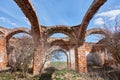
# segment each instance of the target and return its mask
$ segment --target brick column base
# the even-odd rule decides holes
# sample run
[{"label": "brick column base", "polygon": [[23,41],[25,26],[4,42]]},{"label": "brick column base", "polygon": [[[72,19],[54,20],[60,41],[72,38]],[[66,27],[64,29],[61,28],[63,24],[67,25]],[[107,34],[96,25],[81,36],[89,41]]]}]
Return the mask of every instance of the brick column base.
[{"label": "brick column base", "polygon": [[33,63],[34,61],[33,68],[33,74],[35,75],[39,75],[43,68],[45,63],[44,64],[45,55],[45,51],[46,49],[43,43],[41,46],[40,44],[39,48],[38,46],[34,54],[34,59]]},{"label": "brick column base", "polygon": [[87,72],[87,65],[86,56],[86,52],[84,46],[82,46],[78,48],[78,71],[81,72]]}]

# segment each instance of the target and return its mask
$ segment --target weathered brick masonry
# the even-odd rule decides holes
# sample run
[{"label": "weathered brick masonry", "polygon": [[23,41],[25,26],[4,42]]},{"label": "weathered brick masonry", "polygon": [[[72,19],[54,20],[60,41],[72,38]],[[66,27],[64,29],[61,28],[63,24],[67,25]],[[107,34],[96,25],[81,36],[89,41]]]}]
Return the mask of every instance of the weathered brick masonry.
[{"label": "weathered brick masonry", "polygon": [[[105,31],[101,29],[96,29],[91,31],[87,31],[87,27],[90,21],[94,15],[98,10],[106,1],[107,0],[94,0],[90,7],[86,13],[82,21],[82,23],[76,26],[70,26],[60,25],[54,26],[48,27],[50,26],[44,26],[40,25],[37,15],[37,14],[33,5],[30,1],[31,0],[14,0],[21,9],[26,17],[27,17],[31,24],[31,30],[19,28],[18,30],[17,28],[13,30],[8,30],[8,32],[1,32],[5,34],[3,38],[2,36],[0,39],[0,58],[0,69],[5,68],[7,64],[7,59],[6,45],[9,39],[15,34],[23,32],[31,35],[33,39],[35,48],[36,48],[36,51],[34,55],[33,73],[34,75],[38,75],[42,67],[43,61],[44,60],[43,56],[45,55],[46,48],[45,46],[47,42],[47,45],[51,45],[46,49],[52,49],[53,46],[60,47],[58,48],[64,50],[68,57],[68,67],[77,71],[82,72],[87,72],[86,54],[88,54],[91,50],[91,45],[87,45],[87,43],[85,43],[85,39],[88,35],[96,33],[99,34],[104,34],[105,36]],[[69,38],[70,39],[65,39],[49,41],[50,36],[56,33],[61,33],[66,34]],[[39,53],[39,49],[42,49],[41,53],[40,51]],[[3,31],[2,29],[1,31]]]}]

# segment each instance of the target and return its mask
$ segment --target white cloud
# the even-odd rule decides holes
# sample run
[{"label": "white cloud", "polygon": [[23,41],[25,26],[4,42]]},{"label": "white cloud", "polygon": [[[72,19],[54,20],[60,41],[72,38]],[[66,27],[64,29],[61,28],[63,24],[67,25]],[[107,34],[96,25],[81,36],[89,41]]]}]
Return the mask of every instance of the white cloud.
[{"label": "white cloud", "polygon": [[97,18],[96,20],[95,18],[94,24],[99,25],[104,25],[105,23],[103,19],[101,18]]},{"label": "white cloud", "polygon": [[0,17],[0,21],[3,22],[7,23],[13,26],[19,26],[17,24],[9,20],[8,18],[4,17]]},{"label": "white cloud", "polygon": [[97,16],[102,17],[106,17],[110,19],[108,20],[115,20],[116,17],[120,14],[120,10],[118,9],[114,10],[112,10],[100,13],[97,14]]}]

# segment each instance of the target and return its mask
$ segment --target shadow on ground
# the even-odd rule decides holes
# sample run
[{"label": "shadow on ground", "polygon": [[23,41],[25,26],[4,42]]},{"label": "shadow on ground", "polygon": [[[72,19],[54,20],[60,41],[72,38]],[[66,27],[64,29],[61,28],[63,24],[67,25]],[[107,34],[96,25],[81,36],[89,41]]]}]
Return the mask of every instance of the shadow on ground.
[{"label": "shadow on ground", "polygon": [[47,67],[41,75],[40,80],[52,80],[52,75],[55,71],[59,70],[53,67],[49,67],[48,69]]}]

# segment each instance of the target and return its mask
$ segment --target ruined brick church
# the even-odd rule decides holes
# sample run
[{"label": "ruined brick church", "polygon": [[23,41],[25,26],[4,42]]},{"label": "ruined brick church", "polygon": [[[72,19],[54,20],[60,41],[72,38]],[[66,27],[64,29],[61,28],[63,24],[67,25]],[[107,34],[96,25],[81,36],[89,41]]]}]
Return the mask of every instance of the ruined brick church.
[{"label": "ruined brick church", "polygon": [[[94,52],[101,50],[102,50],[103,55],[102,58],[102,64],[104,64],[105,52],[106,52],[104,47],[102,46],[104,45],[98,45],[101,44],[101,41],[95,44],[93,44],[85,42],[86,37],[92,34],[101,34],[105,36],[110,35],[106,30],[99,28],[95,28],[88,30],[87,29],[88,24],[95,14],[99,9],[106,1],[107,0],[94,0],[93,2],[84,16],[84,17],[81,24],[80,25],[72,26],[60,25],[52,26],[52,27],[40,25],[40,23],[38,19],[37,14],[33,5],[30,1],[31,0],[14,0],[23,12],[30,22],[31,26],[31,29],[23,28],[8,29],[3,27],[0,27],[0,70],[4,69],[7,67],[8,57],[7,52],[8,54],[6,47],[10,39],[14,35],[18,33],[25,33],[31,35],[33,39],[36,50],[33,57],[34,57],[33,64],[33,74],[35,75],[39,74],[40,69],[42,68],[43,58],[44,55],[46,50],[44,50],[45,48],[45,44],[49,44],[50,45],[48,49],[49,49],[49,53],[47,54],[51,54],[54,50],[59,50],[64,51],[67,56],[67,67],[70,69],[77,70],[75,71],[82,72],[87,72],[87,64],[86,57],[89,53]],[[68,36],[70,38],[62,39],[50,39],[50,36],[56,33],[62,33]],[[42,52],[37,51],[41,48],[43,49],[43,50]]]}]

